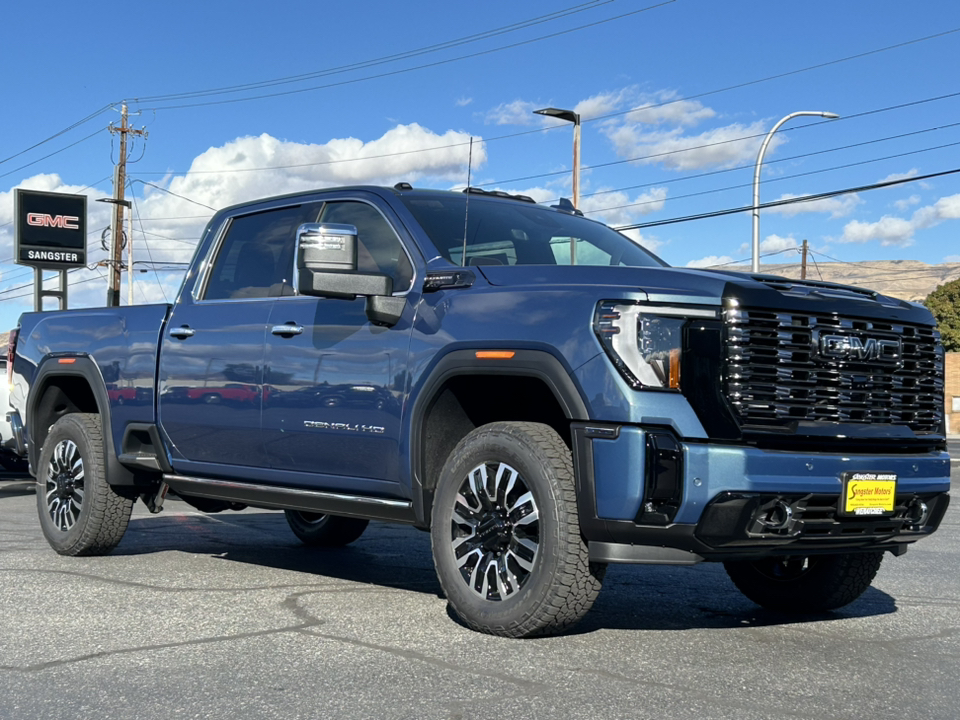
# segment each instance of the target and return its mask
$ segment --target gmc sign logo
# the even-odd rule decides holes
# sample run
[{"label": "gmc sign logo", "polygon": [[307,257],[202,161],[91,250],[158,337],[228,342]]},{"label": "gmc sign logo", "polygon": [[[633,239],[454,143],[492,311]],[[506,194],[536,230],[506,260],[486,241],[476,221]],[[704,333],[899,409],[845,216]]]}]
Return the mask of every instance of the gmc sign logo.
[{"label": "gmc sign logo", "polygon": [[71,267],[81,267],[86,264],[87,226],[87,196],[81,195],[29,190],[16,187],[14,195],[14,207],[16,220],[14,257],[17,264],[60,270]]},{"label": "gmc sign logo", "polygon": [[900,340],[869,338],[861,338],[854,336],[824,334],[820,336],[819,349],[820,353],[823,357],[841,360],[870,361],[876,361],[884,363],[899,363],[902,353],[902,344]]},{"label": "gmc sign logo", "polygon": [[33,212],[26,215],[26,221],[28,225],[36,227],[48,227],[75,230],[79,230],[79,216],[52,215]]}]

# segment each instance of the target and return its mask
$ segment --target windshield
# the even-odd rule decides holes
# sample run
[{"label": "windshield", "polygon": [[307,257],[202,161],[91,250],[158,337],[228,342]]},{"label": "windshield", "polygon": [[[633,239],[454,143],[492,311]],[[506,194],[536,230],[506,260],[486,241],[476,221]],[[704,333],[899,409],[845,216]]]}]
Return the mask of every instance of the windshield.
[{"label": "windshield", "polygon": [[[442,255],[456,265],[587,265],[664,267],[665,263],[631,239],[601,223],[527,202],[497,200],[471,195],[468,210],[466,196],[448,195],[401,195],[400,199],[410,211]],[[466,258],[464,263],[464,221],[468,212],[467,227]]]}]

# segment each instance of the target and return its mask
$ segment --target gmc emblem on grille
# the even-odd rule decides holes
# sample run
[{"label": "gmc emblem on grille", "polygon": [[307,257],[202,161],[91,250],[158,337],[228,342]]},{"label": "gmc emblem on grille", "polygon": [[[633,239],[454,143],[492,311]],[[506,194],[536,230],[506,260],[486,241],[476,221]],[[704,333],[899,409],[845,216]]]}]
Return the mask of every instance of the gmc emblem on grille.
[{"label": "gmc emblem on grille", "polygon": [[860,338],[855,336],[839,335],[825,335],[820,335],[819,352],[823,357],[841,360],[872,361],[878,361],[886,363],[899,363],[902,355],[902,344],[900,340],[869,338]]}]

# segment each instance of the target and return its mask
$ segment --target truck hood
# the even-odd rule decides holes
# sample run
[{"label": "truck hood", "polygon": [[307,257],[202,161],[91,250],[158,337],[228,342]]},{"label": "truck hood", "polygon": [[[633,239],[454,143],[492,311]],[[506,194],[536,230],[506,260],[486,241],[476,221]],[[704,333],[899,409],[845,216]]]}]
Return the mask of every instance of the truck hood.
[{"label": "truck hood", "polygon": [[929,311],[921,305],[882,295],[870,290],[831,283],[789,279],[776,276],[728,271],[662,267],[550,266],[521,265],[513,266],[481,265],[475,267],[491,285],[498,286],[559,288],[593,286],[607,288],[612,300],[620,293],[645,294],[647,302],[705,305],[718,305],[726,299],[735,300],[742,306],[778,310],[841,314],[927,324],[934,324]]}]

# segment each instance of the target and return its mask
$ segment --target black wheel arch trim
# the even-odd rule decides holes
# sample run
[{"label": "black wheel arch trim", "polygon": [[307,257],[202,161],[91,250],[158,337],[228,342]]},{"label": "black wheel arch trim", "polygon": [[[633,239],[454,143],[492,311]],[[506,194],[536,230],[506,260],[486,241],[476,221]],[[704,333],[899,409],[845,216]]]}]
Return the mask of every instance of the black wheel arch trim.
[{"label": "black wheel arch trim", "polygon": [[[516,344],[496,346],[485,345],[451,350],[438,359],[427,373],[425,380],[421,383],[412,407],[410,426],[410,460],[412,492],[418,527],[429,528],[432,505],[433,489],[423,487],[422,474],[424,454],[422,444],[425,415],[447,381],[456,376],[475,375],[527,376],[542,380],[551,391],[569,421],[589,419],[589,413],[581,391],[565,363],[548,350],[534,349],[518,349]],[[476,352],[506,349],[514,353],[513,357],[500,359],[477,359]]]},{"label": "black wheel arch trim", "polygon": [[111,408],[105,382],[99,368],[89,355],[59,354],[45,357],[39,364],[28,394],[26,405],[29,440],[28,455],[30,466],[37,473],[42,472],[38,465],[42,444],[36,441],[41,435],[38,426],[38,406],[47,388],[54,379],[65,377],[79,377],[86,381],[94,397],[101,420],[107,475],[111,486],[138,486],[144,484],[142,476],[124,465],[119,461],[113,439]]}]

